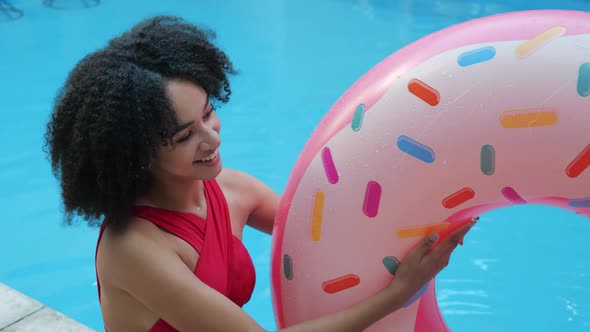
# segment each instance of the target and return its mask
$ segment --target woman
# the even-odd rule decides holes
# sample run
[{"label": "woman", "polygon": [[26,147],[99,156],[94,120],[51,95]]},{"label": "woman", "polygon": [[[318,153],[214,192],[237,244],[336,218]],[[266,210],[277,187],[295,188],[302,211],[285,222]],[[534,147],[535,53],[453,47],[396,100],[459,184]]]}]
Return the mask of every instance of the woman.
[{"label": "woman", "polygon": [[[100,303],[105,326],[110,332],[161,331],[263,331],[261,327],[241,309],[251,296],[255,280],[253,264],[240,240],[245,224],[271,235],[279,196],[260,181],[242,172],[222,168],[220,152],[220,122],[214,110],[213,104],[228,102],[230,95],[228,75],[235,73],[232,64],[225,54],[209,41],[211,34],[174,17],[156,17],[140,23],[130,31],[111,41],[107,47],[85,57],[72,71],[58,97],[47,131],[47,140],[54,172],[61,182],[62,194],[67,220],[78,214],[94,225],[102,223],[96,253],[96,264]],[[402,261],[393,282],[379,293],[343,311],[288,328],[284,331],[360,331],[401,307],[446,265],[452,252],[474,222],[456,231],[439,245],[432,248],[438,237],[436,233],[426,238]]]}]

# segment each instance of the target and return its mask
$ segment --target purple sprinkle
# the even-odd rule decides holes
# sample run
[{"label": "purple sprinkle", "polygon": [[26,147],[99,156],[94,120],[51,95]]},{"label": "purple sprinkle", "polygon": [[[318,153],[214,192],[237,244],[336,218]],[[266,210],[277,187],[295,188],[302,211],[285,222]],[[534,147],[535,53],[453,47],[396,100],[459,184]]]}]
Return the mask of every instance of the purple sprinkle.
[{"label": "purple sprinkle", "polygon": [[379,207],[381,195],[381,187],[378,183],[374,181],[370,181],[367,185],[364,200],[363,206],[363,210],[364,214],[371,218],[375,217],[377,215]]},{"label": "purple sprinkle", "polygon": [[501,191],[501,192],[506,199],[515,204],[526,204],[527,202],[511,187],[504,187]]},{"label": "purple sprinkle", "polygon": [[322,159],[324,168],[328,181],[332,184],[333,184],[337,183],[339,178],[338,173],[335,166],[330,149],[326,146],[322,151]]}]

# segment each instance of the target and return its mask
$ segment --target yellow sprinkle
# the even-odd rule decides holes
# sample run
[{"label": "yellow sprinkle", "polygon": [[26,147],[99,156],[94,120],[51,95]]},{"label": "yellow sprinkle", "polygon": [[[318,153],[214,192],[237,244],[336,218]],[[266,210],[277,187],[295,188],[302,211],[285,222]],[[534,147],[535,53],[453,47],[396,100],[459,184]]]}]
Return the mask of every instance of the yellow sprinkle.
[{"label": "yellow sprinkle", "polygon": [[522,59],[527,57],[539,50],[539,49],[555,39],[565,34],[566,30],[565,28],[560,26],[556,26],[541,33],[517,47],[515,52],[518,58]]},{"label": "yellow sprinkle", "polygon": [[312,240],[314,241],[318,241],[320,240],[322,221],[323,217],[324,199],[324,192],[320,191],[316,193],[314,201],[314,206],[312,220],[311,230]]},{"label": "yellow sprinkle", "polygon": [[446,222],[438,223],[424,226],[416,227],[411,227],[399,229],[397,232],[397,236],[400,238],[408,238],[413,237],[424,236],[429,234],[435,232],[441,231],[448,228],[450,224]]}]

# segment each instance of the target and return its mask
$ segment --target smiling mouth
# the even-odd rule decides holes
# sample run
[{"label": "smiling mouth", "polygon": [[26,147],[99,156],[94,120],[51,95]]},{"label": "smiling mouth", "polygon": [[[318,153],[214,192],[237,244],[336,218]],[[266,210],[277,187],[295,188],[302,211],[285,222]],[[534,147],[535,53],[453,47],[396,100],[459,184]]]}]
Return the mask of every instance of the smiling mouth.
[{"label": "smiling mouth", "polygon": [[205,162],[210,161],[216,158],[218,154],[217,150],[215,151],[209,155],[199,160],[196,160],[195,163],[200,162]]}]

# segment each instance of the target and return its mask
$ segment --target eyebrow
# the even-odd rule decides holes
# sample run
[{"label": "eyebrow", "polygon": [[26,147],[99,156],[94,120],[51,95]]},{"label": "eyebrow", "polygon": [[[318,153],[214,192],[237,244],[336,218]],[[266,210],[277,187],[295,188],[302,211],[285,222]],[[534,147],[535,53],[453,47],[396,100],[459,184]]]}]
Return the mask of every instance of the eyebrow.
[{"label": "eyebrow", "polygon": [[[175,132],[174,135],[178,134],[180,132],[190,126],[194,124],[194,120],[183,124],[177,127]],[[204,105],[202,110],[204,111],[210,103],[209,95],[207,95],[206,101]]]}]

